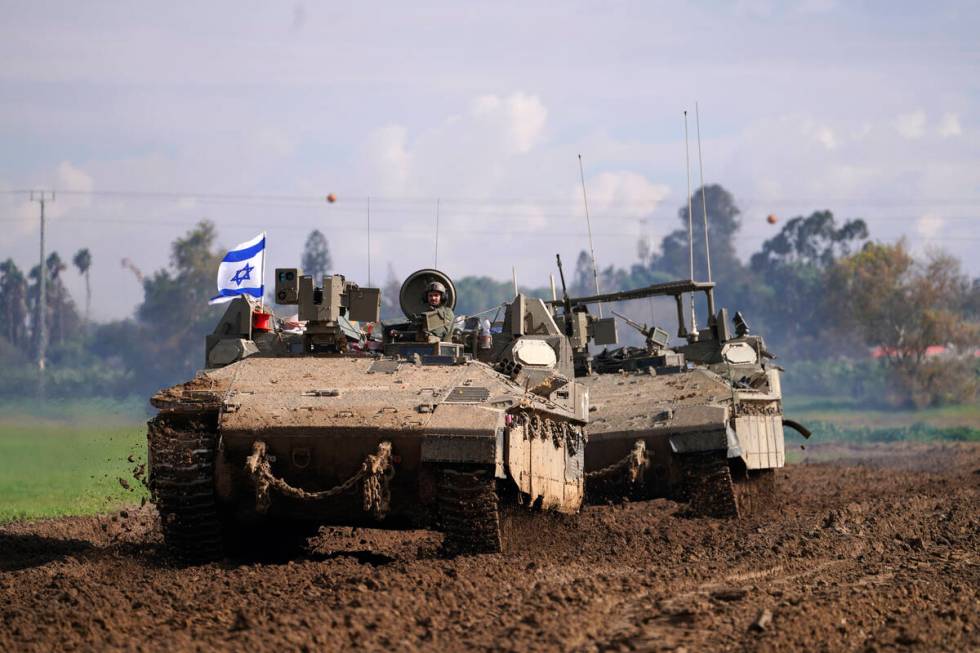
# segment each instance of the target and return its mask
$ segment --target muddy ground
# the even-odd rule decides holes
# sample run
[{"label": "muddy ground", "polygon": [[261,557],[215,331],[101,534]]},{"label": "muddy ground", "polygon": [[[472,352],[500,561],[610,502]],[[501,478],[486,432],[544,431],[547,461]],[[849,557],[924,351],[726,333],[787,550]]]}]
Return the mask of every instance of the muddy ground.
[{"label": "muddy ground", "polygon": [[15,524],[0,528],[0,651],[133,649],[138,650],[527,650],[623,651],[646,650],[980,650],[980,445],[958,445],[893,445],[867,448],[811,447],[804,462],[779,472],[781,493],[766,512],[737,522],[682,517],[678,505],[667,501],[589,507],[576,519],[549,519],[530,530],[534,540],[520,553],[445,559],[438,556],[439,534],[327,529],[312,544],[312,553],[288,560],[228,562],[184,569],[161,557],[158,529],[150,510],[135,510],[123,517],[77,518]]}]

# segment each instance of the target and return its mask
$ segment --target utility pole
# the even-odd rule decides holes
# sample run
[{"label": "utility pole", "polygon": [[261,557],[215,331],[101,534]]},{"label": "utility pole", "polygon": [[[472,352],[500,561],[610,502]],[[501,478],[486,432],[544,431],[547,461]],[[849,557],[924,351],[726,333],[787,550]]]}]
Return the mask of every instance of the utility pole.
[{"label": "utility pole", "polygon": [[46,201],[55,201],[55,192],[31,190],[30,200],[38,202],[40,206],[40,254],[39,277],[38,320],[37,326],[38,330],[38,346],[37,357],[39,376],[39,393],[43,398],[45,390],[45,360],[47,341],[47,335],[46,314],[47,310],[46,293],[45,227],[45,207]]}]

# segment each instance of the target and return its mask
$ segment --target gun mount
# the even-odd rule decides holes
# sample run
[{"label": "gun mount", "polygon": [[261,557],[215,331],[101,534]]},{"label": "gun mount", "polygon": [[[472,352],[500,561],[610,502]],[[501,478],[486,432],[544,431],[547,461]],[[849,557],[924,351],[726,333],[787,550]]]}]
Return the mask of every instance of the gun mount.
[{"label": "gun mount", "polygon": [[361,288],[356,284],[346,281],[344,275],[327,275],[322,278],[322,285],[317,288],[311,275],[305,275],[297,268],[278,268],[275,272],[275,295],[277,303],[283,305],[298,305],[298,320],[306,323],[304,338],[304,351],[308,353],[342,353],[347,351],[349,339],[358,339],[361,335],[351,322],[377,322],[380,318],[380,288]]},{"label": "gun mount", "polygon": [[[715,311],[714,289],[716,285],[712,282],[700,282],[689,280],[682,280],[650,285],[635,289],[566,299],[549,301],[552,306],[563,306],[568,307],[585,306],[589,304],[608,303],[662,296],[674,297],[677,306],[678,328],[677,336],[681,338],[692,338],[697,339],[698,335],[697,331],[688,331],[684,313],[683,296],[689,293],[698,292],[705,294],[709,315],[714,315]],[[709,326],[717,318],[709,317]]]}]

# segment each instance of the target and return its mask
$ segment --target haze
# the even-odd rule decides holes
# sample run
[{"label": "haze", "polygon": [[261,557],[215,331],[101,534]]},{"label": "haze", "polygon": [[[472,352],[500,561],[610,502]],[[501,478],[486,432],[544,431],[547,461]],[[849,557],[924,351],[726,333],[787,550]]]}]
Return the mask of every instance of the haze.
[{"label": "haze", "polygon": [[[367,198],[371,197],[371,281],[433,265],[436,202],[440,212],[439,266],[451,275],[485,274],[506,280],[515,265],[522,284],[545,285],[557,251],[571,258],[587,245],[576,154],[584,157],[599,264],[629,265],[641,234],[655,243],[677,225],[676,211],[686,198],[683,110],[691,111],[692,188],[699,185],[693,113],[700,106],[705,180],[731,190],[744,213],[739,248],[745,256],[778,230],[764,219],[771,213],[783,219],[820,209],[867,220],[873,238],[890,241],[905,235],[916,252],[939,245],[963,260],[967,273],[979,275],[977,215],[980,199],[978,104],[980,7],[972,3],[841,3],[815,0],[792,3],[441,3],[383,4],[199,3],[3,2],[0,46],[0,255],[29,270],[37,258],[38,206],[17,190],[37,188],[59,191],[49,210],[48,248],[68,259],[81,246],[93,250],[94,318],[124,318],[142,300],[142,289],[119,261],[126,256],[147,273],[167,264],[171,240],[202,218],[214,220],[227,247],[267,229],[271,265],[297,265],[305,234],[317,227],[328,237],[337,271],[367,282]],[[68,288],[81,297],[78,274],[67,273]]]}]

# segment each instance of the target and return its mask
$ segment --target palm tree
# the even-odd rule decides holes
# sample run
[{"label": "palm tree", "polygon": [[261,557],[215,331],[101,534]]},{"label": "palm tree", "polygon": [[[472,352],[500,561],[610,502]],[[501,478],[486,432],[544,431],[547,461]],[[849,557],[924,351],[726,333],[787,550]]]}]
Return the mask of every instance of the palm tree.
[{"label": "palm tree", "polygon": [[82,248],[74,255],[73,260],[74,265],[78,268],[80,274],[84,276],[86,287],[85,324],[89,321],[91,296],[90,281],[90,277],[89,273],[92,261],[92,257],[90,251],[86,248]]},{"label": "palm tree", "polygon": [[43,308],[47,311],[47,323],[49,327],[48,333],[49,339],[53,334],[55,343],[62,343],[65,337],[66,299],[67,292],[60,278],[60,274],[67,269],[67,265],[63,262],[58,253],[54,251],[48,256],[46,263],[48,283],[47,290],[47,302],[48,306]]}]

